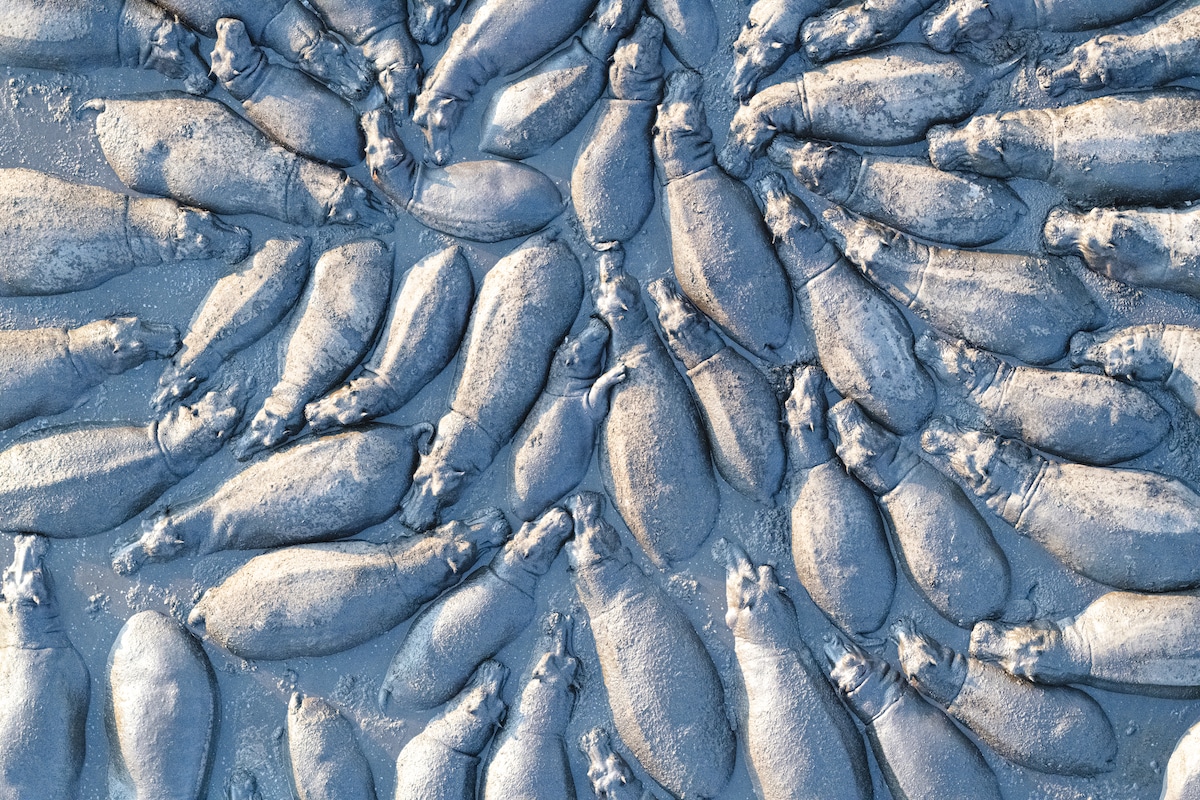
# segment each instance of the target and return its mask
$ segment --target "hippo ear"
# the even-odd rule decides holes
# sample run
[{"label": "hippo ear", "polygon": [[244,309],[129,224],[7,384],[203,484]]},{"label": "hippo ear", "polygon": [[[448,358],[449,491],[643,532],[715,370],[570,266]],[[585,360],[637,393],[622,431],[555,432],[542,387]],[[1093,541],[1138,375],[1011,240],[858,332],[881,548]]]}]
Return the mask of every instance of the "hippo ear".
[{"label": "hippo ear", "polygon": [[978,377],[975,368],[975,362],[970,358],[962,347],[955,348],[955,365],[959,372],[973,379]]},{"label": "hippo ear", "polygon": [[762,592],[759,586],[751,581],[747,581],[743,579],[740,584],[739,589],[739,607],[746,609],[753,609],[756,603],[757,599],[761,596]]},{"label": "hippo ear", "polygon": [[583,687],[583,683],[584,661],[574,656],[567,656],[564,662],[573,665],[571,672],[572,676],[571,681],[569,685],[571,689],[577,692],[581,691]]},{"label": "hippo ear", "polygon": [[435,427],[429,423],[422,423],[417,426],[416,438],[415,443],[418,453],[423,456],[427,456],[430,451],[435,432]]},{"label": "hippo ear", "polygon": [[531,680],[540,680],[545,678],[552,672],[551,667],[554,657],[552,653],[544,653],[539,660],[530,674]]},{"label": "hippo ear", "polygon": [[759,585],[766,591],[772,591],[782,595],[786,595],[786,589],[778,582],[773,568],[768,564],[763,564],[757,568]]}]

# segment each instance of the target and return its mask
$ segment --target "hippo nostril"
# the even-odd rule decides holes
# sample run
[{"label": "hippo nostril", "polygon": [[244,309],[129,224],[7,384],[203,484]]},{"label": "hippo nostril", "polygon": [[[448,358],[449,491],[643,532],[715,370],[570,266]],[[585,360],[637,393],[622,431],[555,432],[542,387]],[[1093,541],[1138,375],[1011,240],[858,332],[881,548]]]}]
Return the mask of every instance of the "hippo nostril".
[{"label": "hippo nostril", "polygon": [[1061,254],[1070,253],[1074,251],[1075,235],[1079,227],[1077,221],[1071,212],[1063,208],[1055,208],[1049,212],[1043,230],[1043,237],[1048,248],[1052,253]]},{"label": "hippo nostril", "polygon": [[927,135],[929,157],[934,166],[939,169],[951,171],[958,169],[963,165],[959,162],[966,156],[966,151],[956,130],[948,125],[938,125],[930,129]]},{"label": "hippo nostril", "polygon": [[1070,359],[1073,367],[1077,367],[1094,364],[1095,360],[1092,350],[1096,342],[1096,337],[1092,334],[1085,332],[1078,332],[1070,339]]},{"label": "hippo nostril", "polygon": [[920,25],[922,34],[931,48],[942,53],[948,53],[957,45],[956,37],[952,26],[942,14],[932,13],[923,18]]}]

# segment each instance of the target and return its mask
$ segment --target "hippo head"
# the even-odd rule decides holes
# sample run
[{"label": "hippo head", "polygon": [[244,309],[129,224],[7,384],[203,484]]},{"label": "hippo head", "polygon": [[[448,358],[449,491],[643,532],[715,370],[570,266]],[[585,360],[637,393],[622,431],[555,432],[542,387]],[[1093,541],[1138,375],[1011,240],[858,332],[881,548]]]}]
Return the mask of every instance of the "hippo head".
[{"label": "hippo head", "polygon": [[831,680],[838,689],[845,694],[851,694],[886,667],[861,647],[842,634],[835,632],[824,636],[823,649],[829,669]]},{"label": "hippo head", "polygon": [[226,783],[226,794],[227,800],[261,800],[261,796],[258,791],[257,782],[255,776],[246,770],[240,768],[232,772]]},{"label": "hippo head", "polygon": [[725,566],[727,607],[725,622],[736,637],[747,641],[770,645],[799,634],[794,606],[778,582],[773,569],[765,564],[755,568],[744,550],[737,544],[725,539],[718,539],[713,548],[714,559]]},{"label": "hippo head", "polygon": [[467,471],[458,469],[448,462],[434,458],[430,455],[422,458],[413,476],[412,483],[402,501],[399,520],[402,524],[416,531],[426,531],[436,523],[439,510],[444,506],[452,504],[457,498],[468,477]]},{"label": "hippo head", "polygon": [[1082,332],[1075,334],[1072,338],[1070,346],[1072,365],[1077,367],[1087,365],[1099,366],[1109,376],[1149,381],[1160,381],[1166,379],[1173,370],[1173,361],[1151,344],[1154,340],[1161,337],[1164,329],[1162,325],[1147,325],[1098,334]]},{"label": "hippo head", "polygon": [[163,232],[163,240],[172,258],[180,260],[199,260],[217,258],[229,264],[244,260],[249,254],[251,245],[251,232],[244,228],[226,224],[210,212],[175,206],[169,219],[163,220],[167,228]]},{"label": "hippo head", "polygon": [[862,51],[884,43],[892,34],[892,29],[873,18],[874,14],[881,13],[886,16],[887,11],[879,12],[875,6],[869,2],[842,7],[830,13],[810,18],[803,24],[802,35],[805,55],[815,63],[823,63],[841,55]]},{"label": "hippo head", "polygon": [[212,73],[236,99],[245,100],[252,94],[266,74],[267,59],[262,50],[254,45],[243,22],[235,18],[220,18],[216,24],[216,41],[210,57]]},{"label": "hippo head", "polygon": [[326,212],[325,223],[366,227],[375,232],[382,233],[393,230],[388,209],[379,202],[372,193],[352,178],[343,175],[323,201]]},{"label": "hippo head", "polygon": [[245,403],[251,391],[251,383],[247,381],[231,383],[224,387],[207,393],[192,405],[179,406],[166,414],[157,424],[157,437],[171,471],[181,477],[190,474],[206,459],[218,451],[230,437],[241,419]]},{"label": "hippo head", "polygon": [[452,702],[441,717],[429,725],[436,730],[438,741],[450,748],[464,754],[477,755],[485,748],[492,737],[495,728],[503,722],[508,707],[499,695],[510,671],[503,664],[494,660],[487,660],[479,666],[468,684]]},{"label": "hippo head", "polygon": [[653,281],[646,285],[646,290],[657,306],[658,318],[669,341],[673,343],[680,339],[685,341],[702,333],[711,331],[711,327],[694,306],[678,289],[670,279],[662,278]]},{"label": "hippo head", "polygon": [[761,20],[758,6],[751,6],[747,20],[733,45],[735,55],[734,62],[728,77],[728,84],[732,97],[741,103],[746,102],[757,90],[759,80],[773,72],[773,68],[779,64],[781,46],[788,46],[792,43],[779,43],[773,36],[762,36],[761,28],[773,20]]},{"label": "hippo head", "polygon": [[975,430],[963,430],[952,420],[943,417],[930,420],[921,436],[921,445],[926,452],[948,457],[956,471],[973,485],[979,485],[986,479],[992,463],[999,455],[998,438]]},{"label": "hippo head", "polygon": [[702,100],[703,80],[699,73],[681,68],[667,75],[665,96],[659,106],[654,131],[654,144],[664,182],[685,176],[712,165],[713,150],[711,130],[708,125]]},{"label": "hippo head", "polygon": [[791,375],[791,389],[784,405],[785,418],[793,437],[802,437],[817,432],[821,438],[825,437],[826,415],[828,406],[825,394],[826,378],[820,367],[811,365],[800,364],[795,367]]},{"label": "hippo head", "polygon": [[487,508],[464,520],[454,520],[440,526],[429,537],[440,540],[443,549],[440,559],[449,565],[453,573],[458,574],[475,563],[480,554],[505,542],[511,533],[511,528],[502,511],[496,508]]},{"label": "hippo head", "polygon": [[413,117],[414,123],[423,128],[425,133],[427,159],[440,167],[448,164],[453,154],[451,135],[458,125],[465,109],[465,104],[457,98],[435,92],[424,91],[417,97]]},{"label": "hippo head", "polygon": [[119,35],[119,51],[126,64],[155,70],[172,79],[183,80],[186,92],[196,95],[206,95],[213,87],[208,65],[199,54],[197,37],[171,14],[146,0],[133,0],[123,4]]},{"label": "hippo head", "polygon": [[931,127],[927,135],[929,159],[934,166],[943,171],[965,171],[998,178],[1009,178],[1014,176],[1037,177],[1048,174],[1049,164],[1046,153],[1024,145],[1032,132],[1025,123],[1038,124],[1033,117],[1024,118],[1013,115],[984,114],[975,117],[958,129],[948,124]]},{"label": "hippo head", "polygon": [[945,384],[961,386],[968,391],[987,385],[995,373],[996,364],[982,352],[970,347],[962,340],[948,341],[927,332],[918,339],[914,347],[915,354],[930,371]]},{"label": "hippo head", "polygon": [[422,74],[421,67],[407,64],[393,63],[378,72],[377,78],[389,108],[398,116],[406,118],[410,115],[413,101],[420,88]]},{"label": "hippo head", "polygon": [[412,478],[412,482],[402,501],[399,522],[415,531],[424,531],[434,525],[440,509],[457,501],[466,487],[467,482],[491,463],[499,447],[493,438],[483,429],[466,417],[452,410],[439,420],[432,443],[418,439],[417,446],[421,458]]},{"label": "hippo head", "polygon": [[679,69],[671,72],[666,78],[665,95],[660,108],[656,126],[661,134],[673,130],[698,134],[705,138],[711,138],[711,130],[707,125],[702,96],[703,92],[703,79],[699,72],[687,69]]},{"label": "hippo head", "polygon": [[552,611],[545,620],[539,658],[531,674],[531,680],[537,680],[543,684],[569,691],[574,688],[580,665],[579,661],[570,651],[570,640],[573,624],[571,616]]},{"label": "hippo head", "polygon": [[603,61],[607,55],[614,52],[623,38],[633,30],[634,26],[642,16],[643,4],[640,0],[598,0],[591,16],[579,32],[580,40],[584,49]]},{"label": "hippo head", "polygon": [[[609,73],[609,79],[613,94],[618,98],[628,100],[656,101],[661,99],[663,88],[663,70],[660,57],[663,43],[664,29],[662,23],[651,15],[643,15],[631,34],[620,42],[614,52]],[[629,7],[638,8],[638,3],[632,3]]]},{"label": "hippo head", "polygon": [[759,155],[773,137],[775,128],[753,101],[750,104],[739,106],[731,121],[730,130],[725,143],[718,155],[717,159],[721,167],[733,177],[744,179],[750,174],[754,159]]},{"label": "hippo head", "polygon": [[946,418],[937,418],[930,421],[921,437],[921,446],[926,452],[947,457],[953,470],[998,513],[1004,514],[1004,506],[1010,494],[1024,483],[1025,473],[1031,468],[1032,450],[1018,441],[1004,439],[975,430],[963,430],[954,422]]},{"label": "hippo head", "polygon": [[725,344],[710,322],[682,293],[672,279],[662,278],[649,283],[646,288],[657,307],[657,316],[671,348],[682,360],[686,368],[691,369],[724,348]]},{"label": "hippo head", "polygon": [[627,763],[613,747],[608,732],[601,728],[594,728],[581,737],[580,748],[588,759],[587,775],[598,800],[643,800],[643,788],[630,769]]},{"label": "hippo head", "polygon": [[1010,19],[1003,13],[1004,1],[994,4],[989,0],[947,0],[941,7],[928,13],[922,21],[921,26],[925,38],[929,45],[939,52],[948,53],[967,41],[985,41],[997,38],[1009,29]]},{"label": "hippo head", "polygon": [[1079,255],[1090,269],[1113,280],[1150,286],[1171,278],[1163,273],[1170,269],[1170,260],[1162,256],[1163,244],[1161,234],[1139,213],[1113,209],[1095,209],[1080,214],[1061,207],[1052,210],[1048,215],[1043,234],[1049,253]]},{"label": "hippo head", "polygon": [[197,359],[187,368],[181,368],[174,362],[168,365],[160,376],[158,386],[150,402],[151,407],[157,414],[163,414],[177,401],[190,395],[199,385],[203,378],[200,370],[196,369],[196,364],[203,364],[206,360]]},{"label": "hippo head", "polygon": [[904,685],[896,673],[885,660],[873,656],[839,631],[825,636],[823,651],[830,669],[830,679],[845,697],[852,711],[865,722],[871,722],[896,701],[904,690]]},{"label": "hippo head", "polygon": [[395,394],[391,386],[381,379],[367,373],[330,394],[306,405],[303,413],[312,431],[317,433],[336,428],[349,427],[363,423],[379,415],[379,408],[386,408]]},{"label": "hippo head", "polygon": [[48,611],[53,609],[53,599],[48,574],[43,565],[44,558],[49,549],[49,541],[41,536],[30,534],[14,536],[14,555],[12,563],[4,571],[0,591],[0,596],[10,612],[17,606],[32,606],[41,607]]},{"label": "hippo head", "polygon": [[298,66],[305,72],[343,97],[352,100],[360,100],[366,97],[373,84],[371,72],[368,66],[357,50],[348,47],[329,31],[307,27],[295,26],[288,32],[294,37],[303,37],[305,41],[297,48]]},{"label": "hippo head", "polygon": [[892,637],[897,645],[900,666],[909,682],[926,696],[943,705],[948,705],[956,698],[966,677],[967,663],[963,656],[944,646],[918,629],[911,618],[901,618],[892,626]]},{"label": "hippo head", "polygon": [[131,316],[126,316],[97,321],[70,332],[70,349],[75,353],[85,352],[93,355],[103,371],[109,374],[120,374],[151,359],[170,357],[180,348],[180,342],[177,330],[171,325],[147,322]]},{"label": "hippo head", "polygon": [[978,660],[996,664],[1012,675],[1032,680],[1047,679],[1052,683],[1061,674],[1063,665],[1058,664],[1062,635],[1059,627],[1048,620],[1039,620],[1023,625],[1010,625],[987,620],[976,623],[972,631],[969,651],[970,655]]},{"label": "hippo head", "polygon": [[161,562],[173,559],[185,550],[187,544],[176,531],[176,517],[170,509],[164,509],[142,523],[140,537],[133,541],[117,546],[111,553],[111,563],[113,571],[119,575],[128,576],[134,574],[147,562]]},{"label": "hippo head", "polygon": [[569,339],[559,348],[555,358],[553,370],[568,378],[591,379],[599,375],[603,367],[605,353],[610,334],[610,330],[602,320],[593,316],[584,328],[575,336]]},{"label": "hippo head", "polygon": [[556,507],[545,512],[535,521],[525,523],[506,546],[504,556],[505,561],[518,563],[521,569],[532,574],[539,575],[545,574],[550,568],[563,544],[572,533],[574,528],[573,518],[564,510]]},{"label": "hippo head", "polygon": [[598,260],[598,279],[593,287],[593,300],[598,313],[611,330],[615,330],[627,321],[638,324],[646,318],[646,312],[641,296],[641,287],[637,280],[624,269],[624,250],[619,244],[615,244],[599,253]]},{"label": "hippo head", "polygon": [[426,0],[410,3],[410,13],[408,24],[410,32],[415,40],[421,44],[434,45],[439,44],[447,35],[449,19],[458,3],[442,0]]},{"label": "hippo head", "polygon": [[365,160],[374,183],[396,203],[404,206],[411,200],[415,192],[418,169],[417,163],[397,133],[393,115],[380,107],[364,113],[360,119],[365,145]]},{"label": "hippo head", "polygon": [[828,241],[815,224],[813,215],[803,202],[789,191],[783,177],[779,173],[771,172],[763,175],[755,184],[763,209],[764,220],[774,239],[782,261],[788,270],[794,287],[798,289],[812,276],[805,273],[805,267],[811,264],[814,268],[821,269],[830,265],[831,261],[813,258],[828,246]]},{"label": "hippo head", "polygon": [[869,418],[858,404],[847,398],[830,407],[827,417],[829,434],[841,461],[865,484],[877,493],[888,491],[893,487],[900,476],[893,476],[891,467],[900,455],[901,442],[899,438]]},{"label": "hippo head", "polygon": [[822,227],[828,237],[850,262],[859,265],[885,265],[890,261],[910,262],[914,257],[909,251],[913,245],[912,241],[896,230],[850,212],[839,206],[832,206],[821,213]]},{"label": "hippo head", "polygon": [[616,530],[603,518],[604,496],[598,492],[579,492],[566,502],[574,522],[574,540],[567,548],[570,565],[575,569],[592,565],[614,557],[623,560],[629,560],[629,553],[624,547]]},{"label": "hippo head", "polygon": [[[1140,61],[1144,57],[1135,37],[1117,34],[1103,34],[1079,45],[1064,59],[1039,63],[1035,71],[1039,84],[1049,95],[1056,97],[1072,89],[1128,88],[1120,77],[1127,71],[1119,68],[1131,66],[1126,61],[1131,59]],[[1144,77],[1141,70],[1130,70],[1139,80]]]},{"label": "hippo head", "polygon": [[1049,211],[1043,230],[1043,236],[1048,252],[1059,255],[1080,255],[1101,252],[1105,245],[1111,246],[1111,240],[1105,243],[1100,239],[1103,231],[1098,224],[1104,213],[1104,209],[1094,209],[1089,212],[1079,213],[1063,205]]},{"label": "hippo head", "polygon": [[857,182],[862,163],[861,156],[849,149],[838,145],[811,141],[801,142],[791,137],[779,136],[767,148],[767,155],[775,164],[792,172],[800,182],[812,191],[836,203],[843,203],[850,197]]}]

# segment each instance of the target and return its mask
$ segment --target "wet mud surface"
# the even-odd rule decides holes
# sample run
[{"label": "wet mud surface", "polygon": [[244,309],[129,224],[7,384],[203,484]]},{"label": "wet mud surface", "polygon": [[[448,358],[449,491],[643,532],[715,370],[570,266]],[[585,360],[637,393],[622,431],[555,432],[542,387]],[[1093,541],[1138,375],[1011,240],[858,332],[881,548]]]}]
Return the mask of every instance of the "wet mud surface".
[{"label": "wet mud surface", "polygon": [[[239,768],[255,773],[263,800],[289,799],[287,748],[282,735],[292,691],[329,698],[354,724],[381,798],[392,796],[396,755],[435,713],[379,712],[375,700],[389,661],[408,630],[407,622],[373,641],[334,656],[273,661],[244,661],[205,641],[219,684],[221,720],[207,797],[224,799],[226,780]],[[82,540],[54,540],[47,561],[67,631],[92,674],[82,798],[107,798],[108,743],[103,726],[105,664],[111,644],[127,617],[145,609],[159,610],[183,621],[199,595],[257,553],[235,551],[148,565],[132,578],[113,574],[109,553],[115,544],[135,538],[143,521],[155,510],[206,495],[241,468],[228,446],[169,491],[147,511],[113,531]],[[28,167],[115,190],[124,190],[96,145],[90,120],[75,113],[89,99],[179,87],[156,73],[108,68],[82,76],[12,68],[0,70],[0,167]],[[797,607],[803,635],[816,654],[831,626],[810,601],[796,578],[788,545],[788,508],[755,505],[721,481],[721,511],[713,535],[695,556],[664,572],[650,564],[610,506],[607,515],[647,572],[666,589],[696,626],[721,674],[731,712],[744,702],[730,631],[725,627],[725,569],[710,556],[711,543],[721,536],[742,543],[754,563],[773,563]],[[1200,718],[1200,701],[1165,700],[1087,689],[1110,716],[1119,745],[1115,770],[1095,778],[1055,777],[1020,768],[981,746],[1007,797],[1064,800],[1157,798],[1168,757],[1182,733]],[[0,298],[0,327],[73,326],[116,314],[132,314],[185,329],[204,294],[229,268],[212,260],[136,269],[95,289],[52,297]],[[1013,568],[1008,618],[1063,617],[1074,613],[1107,589],[1067,569],[977,503]],[[592,796],[578,742],[586,730],[612,724],[586,615],[579,604],[564,554],[538,583],[537,620],[553,609],[574,616],[581,691],[567,735],[578,797]],[[155,418],[149,404],[165,361],[152,361],[107,381],[76,408],[57,417],[36,419],[0,433],[0,447],[41,428],[79,422],[129,420],[141,425]],[[1068,266],[1093,292],[1113,327],[1154,322],[1197,325],[1200,305],[1183,295],[1107,282],[1068,257]],[[1124,466],[1153,470],[1200,486],[1200,421],[1170,393],[1151,385],[1146,390],[1171,414],[1172,431],[1160,446]],[[721,45],[704,71],[707,116],[719,147],[736,106],[724,84],[748,4],[727,0],[717,3]],[[225,371],[256,377],[256,394],[247,407],[255,410],[276,381],[294,314],[260,341],[232,358]],[[1040,252],[1042,221],[1063,196],[1045,184],[1019,179],[1009,182],[1030,210],[1011,232],[988,249]],[[626,268],[644,285],[671,272],[671,257],[660,202],[639,234],[627,244]],[[1081,91],[1051,99],[1036,83],[1033,58],[1025,58],[1014,72],[996,81],[979,112],[1085,100]],[[905,615],[943,644],[965,653],[970,633],[951,625],[918,596],[907,577],[900,577],[888,624]],[[507,446],[443,518],[462,519],[487,506],[506,507],[512,454]],[[381,237],[395,247],[396,281],[415,262],[453,241],[401,214],[392,233]],[[398,424],[434,422],[447,410],[461,354],[402,410],[383,419]],[[591,120],[590,116],[547,152],[527,161],[552,178],[565,197],[575,154]],[[1024,34],[1007,38],[980,55],[997,63],[1024,49],[1033,54],[1085,41],[1088,34]],[[481,117],[500,78],[482,89],[454,136],[455,159],[476,158]],[[496,656],[513,671],[502,696],[515,699],[540,626],[535,623]],[[464,245],[477,285],[492,265],[519,241]],[[253,231],[255,248],[271,236],[302,232],[262,216],[226,218]],[[740,749],[736,768],[720,800],[748,800],[754,796]],[[302,231],[313,239],[314,254],[362,233],[332,226]],[[395,526],[386,523],[359,536],[381,542],[395,536]],[[805,68],[802,56],[793,56],[768,83]],[[580,489],[603,491],[595,459]],[[923,155],[925,143],[877,150],[892,155]],[[410,125],[400,133],[415,154],[422,148],[419,131]],[[896,664],[895,644],[881,641],[866,644]],[[792,342],[785,361],[811,360],[812,355]],[[819,212],[823,205],[788,179],[790,188]],[[871,756],[876,797],[889,796]],[[0,562],[10,561],[11,537],[0,537]],[[586,326],[591,304],[586,298],[574,332]],[[769,371],[783,398],[785,370]],[[916,24],[909,24],[900,40],[919,41]],[[361,164],[348,172],[366,185],[370,178]],[[917,337],[929,327],[905,311]],[[443,47],[425,48],[426,64],[433,64]],[[773,166],[760,158],[750,181]],[[595,278],[594,260],[583,263],[589,285]],[[664,66],[677,66],[664,48]],[[219,87],[211,95],[231,102]],[[571,244],[584,245],[576,229]],[[920,451],[916,435],[907,442]]]}]

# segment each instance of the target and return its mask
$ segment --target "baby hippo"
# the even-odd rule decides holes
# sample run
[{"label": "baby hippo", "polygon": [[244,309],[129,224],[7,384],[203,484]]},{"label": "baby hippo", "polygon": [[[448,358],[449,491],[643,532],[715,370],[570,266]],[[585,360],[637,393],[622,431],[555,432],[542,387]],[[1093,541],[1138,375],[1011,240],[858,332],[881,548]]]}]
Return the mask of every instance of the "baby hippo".
[{"label": "baby hippo", "polygon": [[695,397],[701,410],[714,463],[720,473],[733,488],[759,503],[770,505],[782,482],[786,458],[779,421],[780,415],[779,403],[765,375],[721,338],[714,326],[667,278],[648,283],[647,291],[657,306],[657,315],[669,348],[685,368]]},{"label": "baby hippo", "polygon": [[819,797],[825,800],[870,800],[872,794],[865,746],[847,710],[842,706],[801,636],[794,607],[768,565],[754,565],[739,545],[721,538],[713,548],[714,559],[725,562],[727,607],[725,622],[734,634],[734,648],[747,693],[747,709],[740,726],[750,773],[762,800],[792,800],[799,797]]},{"label": "baby hippo", "polygon": [[211,53],[212,73],[235,100],[240,101],[248,119],[271,139],[296,153],[339,167],[353,166],[362,160],[364,144],[356,110],[351,104],[300,71],[269,62],[265,51],[253,43],[244,23],[236,18],[221,18],[216,24],[216,43]]},{"label": "baby hippo", "polygon": [[542,636],[534,647],[530,672],[511,713],[496,739],[490,760],[486,766],[482,800],[577,800],[564,737],[573,709],[580,663],[571,650],[570,641],[572,622],[571,617],[552,611],[546,618]]},{"label": "baby hippo", "polygon": [[446,702],[467,684],[475,668],[515,639],[535,617],[538,580],[549,570],[573,528],[572,519],[563,509],[553,508],[536,521],[525,524],[486,567],[472,574],[463,584],[444,594],[417,616],[390,664],[378,696],[380,708],[386,713],[393,699],[404,708],[429,709]]},{"label": "baby hippo", "polygon": [[581,482],[591,463],[598,426],[608,413],[612,390],[626,378],[626,367],[622,362],[602,373],[610,329],[599,319],[594,317],[580,333],[560,346],[552,363],[546,388],[514,438],[514,459],[510,501],[513,513],[522,520],[532,520]]},{"label": "baby hippo", "polygon": [[104,67],[131,67],[156,70],[167,77],[183,81],[186,91],[199,95],[207,93],[213,86],[207,75],[207,66],[197,51],[197,39],[165,5],[144,0],[92,0],[88,2],[42,2],[38,0],[4,0],[0,14],[0,64],[10,67],[79,72]]}]

